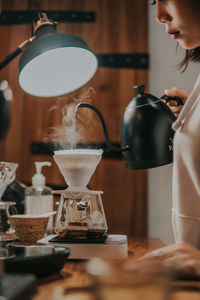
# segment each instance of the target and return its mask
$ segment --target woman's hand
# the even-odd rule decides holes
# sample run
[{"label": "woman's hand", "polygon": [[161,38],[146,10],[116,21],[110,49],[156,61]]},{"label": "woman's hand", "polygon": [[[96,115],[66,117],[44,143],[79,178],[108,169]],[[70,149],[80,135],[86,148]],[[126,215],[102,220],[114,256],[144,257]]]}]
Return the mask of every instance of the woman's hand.
[{"label": "woman's hand", "polygon": [[172,245],[164,247],[152,252],[148,253],[142,257],[137,260],[143,262],[147,261],[146,262],[154,260],[158,260],[166,266],[174,269],[177,274],[182,277],[199,277],[200,279],[200,251],[194,248],[188,244],[183,242],[181,243]]},{"label": "woman's hand", "polygon": [[[179,88],[174,87],[171,89],[167,89],[166,88],[165,93],[167,96],[176,97],[174,96],[181,98],[183,104],[185,103],[189,95],[189,93],[188,91],[179,89]],[[180,113],[180,112],[182,109],[183,105],[179,105],[178,105],[176,101],[170,100],[167,104],[177,118]]]}]

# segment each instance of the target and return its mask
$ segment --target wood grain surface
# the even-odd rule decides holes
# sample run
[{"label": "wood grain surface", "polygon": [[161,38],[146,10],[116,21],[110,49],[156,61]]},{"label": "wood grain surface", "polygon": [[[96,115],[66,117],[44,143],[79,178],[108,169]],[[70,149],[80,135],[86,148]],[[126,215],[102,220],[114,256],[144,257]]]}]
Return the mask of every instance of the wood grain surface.
[{"label": "wood grain surface", "polygon": [[[101,67],[89,83],[73,93],[59,97],[43,99],[25,94],[18,85],[18,57],[0,72],[0,80],[7,79],[13,91],[14,99],[12,107],[12,120],[11,127],[6,139],[0,142],[0,153],[1,161],[13,161],[19,163],[16,179],[22,182],[30,183],[35,170],[34,161],[52,161],[52,166],[43,170],[49,185],[66,185],[52,157],[48,155],[33,155],[30,150],[32,142],[51,141],[53,128],[61,125],[61,111],[63,107],[82,101],[88,101],[98,107],[103,114],[110,134],[111,141],[120,142],[120,128],[124,109],[135,94],[133,90],[133,85],[145,84],[148,91],[148,70],[107,68]],[[92,11],[96,12],[96,23],[60,23],[57,27],[58,32],[74,34],[84,39],[95,53],[148,53],[147,0],[60,0],[11,0],[3,2],[3,10],[69,10]],[[103,200],[110,233],[125,233],[133,236],[142,237],[147,236],[147,170],[135,171],[126,169],[122,160],[103,159],[98,167],[89,184],[90,188],[104,191]],[[31,36],[31,25],[0,26],[0,55],[1,59],[16,49],[19,44]],[[87,142],[105,142],[100,122],[96,115],[87,109],[83,109],[78,114],[77,126],[81,131],[81,140]]]},{"label": "wood grain surface", "polygon": [[[65,265],[63,269],[61,274],[43,279],[38,282],[38,290],[37,294],[32,298],[35,300],[41,300],[45,299],[52,300],[66,300],[70,299],[81,300],[93,300],[97,298],[91,296],[92,292],[91,287],[91,279],[88,275],[86,271],[86,262],[82,261],[68,261]],[[200,297],[200,281],[172,281],[171,292],[169,299],[168,297],[164,298],[166,300],[198,300]],[[129,259],[139,258],[146,253],[161,247],[164,245],[160,240],[154,239],[129,238]],[[142,299],[155,300],[155,298],[153,294],[149,292],[147,298]],[[123,299],[131,299],[126,297],[125,293]],[[139,299],[137,298],[131,298],[132,299]],[[158,300],[162,300],[162,298]]]}]

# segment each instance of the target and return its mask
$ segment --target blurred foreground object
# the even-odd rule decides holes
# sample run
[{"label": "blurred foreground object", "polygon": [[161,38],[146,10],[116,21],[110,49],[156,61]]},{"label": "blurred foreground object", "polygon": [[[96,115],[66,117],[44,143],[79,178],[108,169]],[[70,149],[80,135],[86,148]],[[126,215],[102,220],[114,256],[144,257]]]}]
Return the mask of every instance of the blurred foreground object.
[{"label": "blurred foreground object", "polygon": [[[171,295],[170,280],[170,274],[161,264],[157,263],[138,263],[136,262],[134,266],[131,270],[125,267],[124,262],[115,262],[97,259],[93,259],[88,262],[87,267],[87,272],[91,275],[94,286],[95,293],[99,299],[108,300],[116,300],[114,299],[123,300],[130,300],[134,299],[141,300],[151,300],[149,299],[158,300],[169,300]],[[128,266],[128,259],[127,264]]]}]

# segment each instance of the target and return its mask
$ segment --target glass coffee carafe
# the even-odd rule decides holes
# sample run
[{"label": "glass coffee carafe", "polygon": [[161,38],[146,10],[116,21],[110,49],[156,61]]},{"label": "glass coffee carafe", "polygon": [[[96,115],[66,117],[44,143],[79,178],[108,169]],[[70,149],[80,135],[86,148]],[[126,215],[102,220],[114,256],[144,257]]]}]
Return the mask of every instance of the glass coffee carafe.
[{"label": "glass coffee carafe", "polygon": [[15,205],[16,203],[12,201],[2,201],[2,197],[6,189],[10,183],[14,181],[18,164],[9,162],[0,162],[0,242],[2,242],[11,240],[16,239],[15,234],[14,236],[14,231],[10,226],[9,219],[10,213],[13,214],[17,213],[17,211]]},{"label": "glass coffee carafe", "polygon": [[57,214],[55,227],[54,229],[57,234],[62,238],[71,237],[81,238],[85,237],[90,238],[95,238],[95,239],[103,237],[107,232],[107,226],[102,203],[100,192],[93,193],[86,193],[78,194],[62,193]]},{"label": "glass coffee carafe", "polygon": [[15,240],[16,238],[14,230],[10,227],[10,223],[9,218],[10,214],[17,214],[17,210],[15,206],[15,202],[4,202],[0,201],[0,242]]},{"label": "glass coffee carafe", "polygon": [[15,163],[5,162],[0,162],[0,260],[8,259],[9,258],[13,258],[13,255],[8,253],[8,250],[4,247],[3,246],[5,242],[16,240],[15,232],[14,231],[10,226],[9,217],[11,212],[12,213],[17,213],[16,207],[15,206],[15,202],[2,201],[2,197],[6,189],[10,183],[14,181],[16,173],[15,173],[18,166],[19,165]]},{"label": "glass coffee carafe", "polygon": [[95,191],[87,189],[87,185],[90,179],[102,157],[102,150],[86,149],[73,149],[71,150],[55,151],[54,158],[69,187],[63,191],[55,191],[55,193],[61,193],[55,224],[54,230],[60,238],[96,239],[101,239],[107,237],[107,224],[105,216],[101,197],[102,191]]}]

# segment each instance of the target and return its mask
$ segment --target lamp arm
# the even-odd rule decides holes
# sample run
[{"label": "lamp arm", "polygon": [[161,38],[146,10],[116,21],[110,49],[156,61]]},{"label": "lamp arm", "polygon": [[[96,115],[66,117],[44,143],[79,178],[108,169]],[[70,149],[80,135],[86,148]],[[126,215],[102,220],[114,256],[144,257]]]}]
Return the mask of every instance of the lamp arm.
[{"label": "lamp arm", "polygon": [[0,70],[2,69],[8,64],[24,50],[33,40],[37,37],[33,36],[32,37],[28,39],[18,46],[18,48],[12,52],[12,53],[7,56],[6,57],[1,63],[0,61]]},{"label": "lamp arm", "polygon": [[96,112],[96,113],[100,119],[103,129],[104,134],[106,141],[107,144],[110,149],[111,150],[119,152],[123,152],[128,150],[131,148],[128,145],[122,148],[120,148],[113,146],[110,140],[107,128],[105,122],[105,121],[101,112],[94,106],[88,103],[82,102],[77,105],[77,110],[80,107],[86,107],[91,109]]}]

